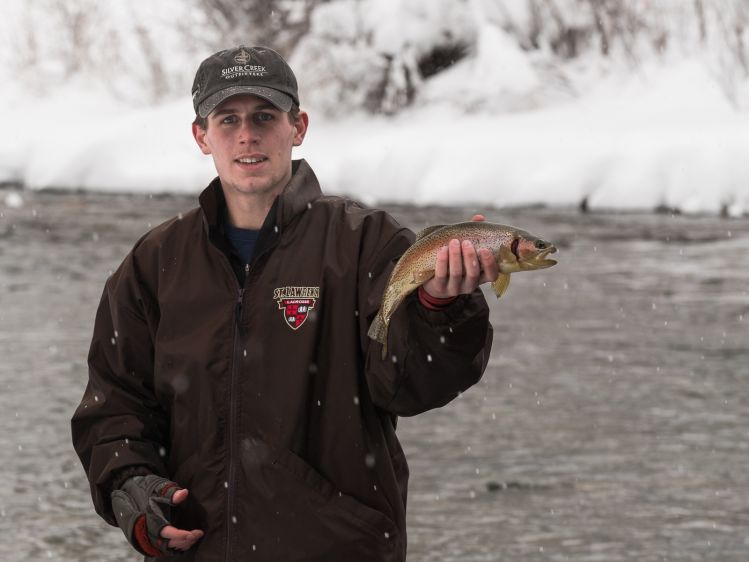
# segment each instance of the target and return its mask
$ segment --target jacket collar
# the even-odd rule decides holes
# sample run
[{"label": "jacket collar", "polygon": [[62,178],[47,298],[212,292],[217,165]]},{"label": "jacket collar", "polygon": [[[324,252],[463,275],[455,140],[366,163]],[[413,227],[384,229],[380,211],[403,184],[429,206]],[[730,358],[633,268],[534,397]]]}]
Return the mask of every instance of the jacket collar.
[{"label": "jacket collar", "polygon": [[304,159],[292,161],[292,178],[283,191],[277,198],[276,220],[281,228],[287,225],[298,215],[307,210],[309,203],[322,196],[320,185],[313,171]]},{"label": "jacket collar", "polygon": [[[305,211],[309,204],[322,195],[319,183],[313,171],[304,159],[292,160],[292,178],[282,192],[274,202],[263,225],[262,229],[271,228],[275,230],[276,226],[281,229],[287,225],[299,214]],[[199,196],[199,202],[203,212],[204,221],[211,232],[222,224],[226,203],[219,177],[216,177]]]}]

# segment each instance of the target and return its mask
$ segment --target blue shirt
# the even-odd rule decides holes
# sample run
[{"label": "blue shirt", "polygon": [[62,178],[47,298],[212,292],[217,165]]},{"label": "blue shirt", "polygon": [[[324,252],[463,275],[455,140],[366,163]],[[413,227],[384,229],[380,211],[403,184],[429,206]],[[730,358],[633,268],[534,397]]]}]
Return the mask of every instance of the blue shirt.
[{"label": "blue shirt", "polygon": [[251,263],[254,250],[258,237],[260,231],[247,229],[238,228],[230,224],[228,217],[225,224],[225,229],[226,235],[231,245],[245,266],[245,268]]}]

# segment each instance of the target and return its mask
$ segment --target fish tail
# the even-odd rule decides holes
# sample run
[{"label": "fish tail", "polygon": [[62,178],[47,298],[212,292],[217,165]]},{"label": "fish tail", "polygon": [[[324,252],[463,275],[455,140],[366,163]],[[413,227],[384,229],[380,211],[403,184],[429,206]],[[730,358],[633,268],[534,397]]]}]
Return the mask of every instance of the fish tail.
[{"label": "fish tail", "polygon": [[382,344],[382,359],[384,360],[387,356],[387,340],[390,320],[394,312],[404,300],[404,298],[422,283],[408,283],[401,279],[393,282],[386,288],[382,306],[378,312],[368,331],[368,336],[372,339]]},{"label": "fish tail", "polygon": [[369,328],[368,332],[368,336],[372,339],[379,342],[384,344],[386,339],[387,329],[380,312],[378,312]]},{"label": "fish tail", "polygon": [[368,336],[372,339],[382,344],[383,347],[382,352],[382,358],[385,359],[387,352],[387,336],[388,326],[382,317],[381,312],[378,312],[368,331]]}]

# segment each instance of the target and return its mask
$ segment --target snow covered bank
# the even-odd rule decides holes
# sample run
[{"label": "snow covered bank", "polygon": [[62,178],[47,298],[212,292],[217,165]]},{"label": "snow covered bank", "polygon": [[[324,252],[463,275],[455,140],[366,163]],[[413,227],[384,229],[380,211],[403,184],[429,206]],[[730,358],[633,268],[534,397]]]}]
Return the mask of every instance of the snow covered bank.
[{"label": "snow covered bank", "polygon": [[[697,62],[686,61],[668,70],[651,68],[639,79],[627,81],[613,79],[599,87],[592,95],[574,103],[538,111],[490,117],[485,114],[466,116],[445,107],[433,107],[395,119],[339,125],[317,132],[324,142],[310,142],[305,150],[333,189],[374,200],[449,204],[471,202],[498,206],[535,204],[578,205],[585,199],[590,208],[634,209],[675,208],[687,212],[728,213],[735,216],[749,212],[749,116],[735,111]],[[342,146],[332,159],[330,146]]]},{"label": "snow covered bank", "polygon": [[[693,212],[749,214],[749,116],[734,109],[699,62],[688,60],[667,67],[647,66],[634,79],[610,78],[581,99],[544,109],[510,114],[469,114],[437,100],[391,118],[354,116],[339,122],[322,121],[313,112],[309,136],[296,155],[308,159],[328,192],[347,194],[371,204],[379,201],[500,206],[537,204],[578,205],[584,198],[592,209],[652,209],[661,206]],[[25,101],[21,96],[10,96],[11,102],[3,104],[2,121],[10,124],[11,133],[0,139],[0,182],[18,183],[30,189],[57,188],[159,192],[197,192],[215,175],[210,160],[200,154],[189,132],[193,114],[189,100],[139,110],[119,102],[87,83],[70,83],[53,96]]]}]

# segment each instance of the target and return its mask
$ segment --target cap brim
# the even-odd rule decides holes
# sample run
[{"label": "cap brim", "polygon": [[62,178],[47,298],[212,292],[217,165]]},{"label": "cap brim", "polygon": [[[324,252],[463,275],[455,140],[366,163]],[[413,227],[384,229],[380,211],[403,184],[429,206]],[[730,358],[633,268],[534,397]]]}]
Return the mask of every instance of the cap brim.
[{"label": "cap brim", "polygon": [[228,98],[236,95],[245,94],[255,95],[268,101],[281,111],[286,112],[290,111],[294,100],[288,95],[278,90],[270,88],[255,86],[234,86],[222,90],[213,94],[204,100],[198,107],[198,114],[203,118],[207,117],[218,105]]}]

